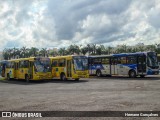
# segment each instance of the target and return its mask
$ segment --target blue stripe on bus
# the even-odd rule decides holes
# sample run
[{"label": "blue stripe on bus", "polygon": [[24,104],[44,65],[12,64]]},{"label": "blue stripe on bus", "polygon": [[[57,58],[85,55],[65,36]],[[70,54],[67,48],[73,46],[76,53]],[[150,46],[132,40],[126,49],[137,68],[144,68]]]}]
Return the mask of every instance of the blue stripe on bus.
[{"label": "blue stripe on bus", "polygon": [[89,70],[90,70],[103,69],[104,69],[103,65],[101,64],[95,64],[91,66],[89,66]]},{"label": "blue stripe on bus", "polygon": [[120,64],[120,65],[129,67],[130,68],[135,70],[137,68],[137,64]]},{"label": "blue stripe on bus", "polygon": [[153,75],[153,71],[150,69],[148,69],[147,74],[148,75]]},{"label": "blue stripe on bus", "polygon": [[113,54],[113,56],[118,57],[120,57],[132,55],[134,56],[135,55],[144,55],[146,53],[144,52],[138,52],[140,53],[136,52],[138,53],[127,53],[117,54]]}]

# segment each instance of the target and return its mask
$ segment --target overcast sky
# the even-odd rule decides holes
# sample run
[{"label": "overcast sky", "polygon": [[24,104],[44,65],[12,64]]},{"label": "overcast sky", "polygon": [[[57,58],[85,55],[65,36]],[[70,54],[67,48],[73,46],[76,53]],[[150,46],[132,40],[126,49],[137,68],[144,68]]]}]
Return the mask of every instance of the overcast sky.
[{"label": "overcast sky", "polygon": [[72,44],[83,45],[90,43],[98,44],[102,44],[106,46],[115,46],[120,44],[134,45],[141,42],[145,44],[151,44],[160,43],[160,0],[0,0],[0,50],[3,50],[5,48],[26,46],[27,47],[50,48],[54,47],[58,48],[62,47],[66,47]]}]

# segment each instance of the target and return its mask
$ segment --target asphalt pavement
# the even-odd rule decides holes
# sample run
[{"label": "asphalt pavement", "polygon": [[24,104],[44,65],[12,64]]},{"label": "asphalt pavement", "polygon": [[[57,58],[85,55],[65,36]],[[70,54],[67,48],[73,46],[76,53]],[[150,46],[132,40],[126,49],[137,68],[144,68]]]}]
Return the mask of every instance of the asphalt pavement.
[{"label": "asphalt pavement", "polygon": [[[145,78],[131,78],[118,76],[108,77],[103,77],[99,78],[92,76],[91,78],[85,79],[80,79],[80,81],[71,81],[73,80],[67,81],[54,80],[40,81],[32,81],[29,83],[27,83],[23,80],[13,80],[9,81],[5,80],[0,80],[0,107],[1,111],[156,111],[160,110],[160,76],[149,76]],[[97,118],[100,119],[106,119],[104,118]],[[66,119],[65,117],[60,119]],[[58,117],[54,119],[59,119]],[[153,119],[158,119],[157,117]],[[90,119],[92,118],[87,118]]]}]

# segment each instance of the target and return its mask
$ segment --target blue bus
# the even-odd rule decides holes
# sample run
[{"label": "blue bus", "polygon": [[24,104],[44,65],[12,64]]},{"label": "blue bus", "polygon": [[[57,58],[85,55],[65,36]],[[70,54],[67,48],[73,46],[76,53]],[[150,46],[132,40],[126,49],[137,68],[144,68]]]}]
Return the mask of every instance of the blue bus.
[{"label": "blue bus", "polygon": [[153,52],[137,52],[135,53],[125,53],[108,55],[90,56],[88,56],[89,70],[89,74],[92,75],[96,75],[99,77],[105,75],[110,75],[108,76],[115,75],[127,75],[132,78],[137,76],[144,77],[147,75],[155,75],[159,74],[159,68],[157,58],[157,53]]}]

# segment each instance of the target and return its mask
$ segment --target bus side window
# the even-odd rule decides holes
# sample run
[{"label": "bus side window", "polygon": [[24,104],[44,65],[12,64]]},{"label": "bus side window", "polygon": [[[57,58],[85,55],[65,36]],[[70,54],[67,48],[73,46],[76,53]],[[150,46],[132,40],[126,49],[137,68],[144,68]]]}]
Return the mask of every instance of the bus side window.
[{"label": "bus side window", "polygon": [[101,58],[94,58],[96,59],[92,59],[94,60],[93,63],[96,64],[101,64],[102,62],[101,63]]},{"label": "bus side window", "polygon": [[126,57],[121,57],[121,64],[126,64]]},{"label": "bus side window", "polygon": [[9,62],[6,64],[6,68],[9,68]]},{"label": "bus side window", "polygon": [[94,59],[91,59],[91,65],[94,65]]},{"label": "bus side window", "polygon": [[102,58],[102,64],[109,64],[109,58]]},{"label": "bus side window", "polygon": [[121,57],[118,57],[116,60],[116,64],[122,64],[121,59]]},{"label": "bus side window", "polygon": [[120,62],[119,58],[115,57],[113,58],[111,58],[111,65],[121,64],[120,63]]},{"label": "bus side window", "polygon": [[29,61],[25,60],[27,61],[22,62],[25,64],[23,64],[24,68],[28,68],[29,66]]},{"label": "bus side window", "polygon": [[14,62],[11,62],[11,68],[14,68]]},{"label": "bus side window", "polygon": [[14,62],[9,62],[6,64],[6,68],[14,68]]},{"label": "bus side window", "polygon": [[53,60],[52,65],[52,67],[57,67],[58,65],[58,60]]},{"label": "bus side window", "polygon": [[127,61],[128,64],[136,64],[136,56],[128,56]]},{"label": "bus side window", "polygon": [[14,69],[17,70],[17,64],[18,63],[14,62]]},{"label": "bus side window", "polygon": [[17,71],[19,68],[19,61],[17,64]]},{"label": "bus side window", "polygon": [[88,60],[88,64],[91,65],[92,65],[92,59],[90,57]]},{"label": "bus side window", "polygon": [[65,59],[60,59],[58,65],[60,67],[64,67],[65,65]]},{"label": "bus side window", "polygon": [[19,63],[19,68],[21,68],[21,60]]}]

